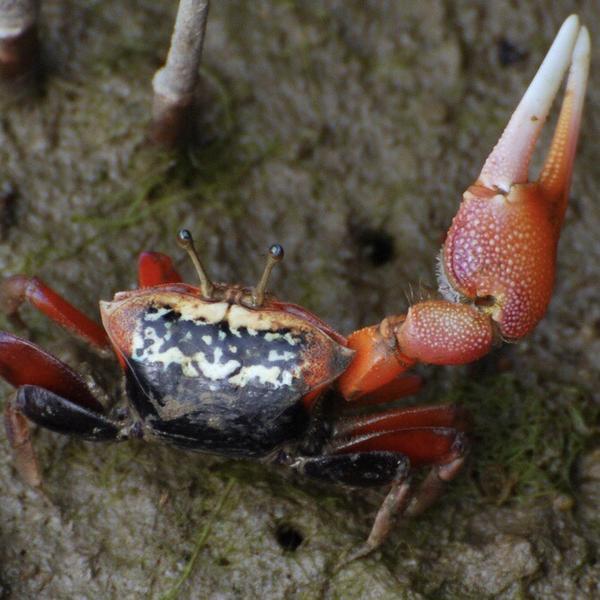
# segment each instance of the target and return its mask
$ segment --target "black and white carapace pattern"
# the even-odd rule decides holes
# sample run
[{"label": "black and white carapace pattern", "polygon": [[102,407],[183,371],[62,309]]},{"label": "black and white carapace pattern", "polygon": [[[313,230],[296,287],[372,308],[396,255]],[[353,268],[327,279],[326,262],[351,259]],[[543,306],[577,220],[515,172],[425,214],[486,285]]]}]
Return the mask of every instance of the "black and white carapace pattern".
[{"label": "black and white carapace pattern", "polygon": [[[138,413],[153,433],[172,443],[186,447],[232,455],[264,455],[295,435],[300,435],[308,422],[308,414],[301,400],[310,390],[331,380],[341,372],[349,362],[351,353],[323,333],[296,316],[278,311],[260,311],[225,302],[209,303],[182,295],[169,294],[149,299],[125,301],[123,321],[127,323],[127,344],[123,342],[125,334],[120,332],[116,335],[125,347],[124,355],[128,368],[128,392]],[[114,336],[117,321],[109,321]],[[112,307],[106,308],[114,315],[119,313]]]},{"label": "black and white carapace pattern", "polygon": [[141,363],[160,364],[165,372],[172,365],[177,365],[184,377],[206,379],[208,389],[216,391],[222,386],[241,388],[254,385],[268,386],[277,389],[295,384],[301,374],[301,364],[302,336],[287,330],[278,331],[258,330],[248,326],[232,327],[227,319],[213,322],[201,317],[189,317],[168,305],[160,308],[151,307],[143,314],[133,337],[131,360]]}]

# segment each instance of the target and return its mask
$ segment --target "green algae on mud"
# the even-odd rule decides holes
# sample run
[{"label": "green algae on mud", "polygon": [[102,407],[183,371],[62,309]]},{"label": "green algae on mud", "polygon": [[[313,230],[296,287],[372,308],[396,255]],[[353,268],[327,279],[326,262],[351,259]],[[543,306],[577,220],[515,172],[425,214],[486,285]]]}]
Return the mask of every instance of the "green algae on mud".
[{"label": "green algae on mud", "polygon": [[470,476],[465,478],[449,494],[462,494],[467,491],[463,485],[475,486],[483,501],[501,505],[505,503],[536,503],[543,499],[550,504],[560,494],[574,494],[573,470],[582,453],[593,446],[596,437],[600,408],[591,402],[592,392],[584,387],[567,387],[555,388],[550,400],[547,395],[553,390],[530,383],[526,386],[511,374],[485,376],[477,382],[469,379],[457,385],[445,399],[468,407],[473,417],[473,460],[477,463],[471,465]]}]

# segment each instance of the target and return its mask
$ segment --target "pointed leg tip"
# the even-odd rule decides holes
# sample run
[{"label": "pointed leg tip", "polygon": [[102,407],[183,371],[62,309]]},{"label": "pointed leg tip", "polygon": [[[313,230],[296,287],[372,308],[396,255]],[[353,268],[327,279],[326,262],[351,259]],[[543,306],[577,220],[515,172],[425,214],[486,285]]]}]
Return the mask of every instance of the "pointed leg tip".
[{"label": "pointed leg tip", "polygon": [[333,568],[332,572],[333,576],[354,562],[358,560],[366,557],[373,553],[378,547],[371,545],[368,543],[364,543],[359,546],[349,549],[344,552]]}]

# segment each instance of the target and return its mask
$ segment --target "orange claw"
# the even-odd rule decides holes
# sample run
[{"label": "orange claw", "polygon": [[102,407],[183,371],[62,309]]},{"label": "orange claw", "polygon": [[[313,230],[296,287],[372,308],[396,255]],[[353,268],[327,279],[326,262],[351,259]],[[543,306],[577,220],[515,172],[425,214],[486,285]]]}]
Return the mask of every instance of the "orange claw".
[{"label": "orange claw", "polygon": [[[491,350],[497,332],[505,339],[518,339],[530,333],[545,313],[550,300],[554,281],[557,242],[566,208],[582,112],[590,58],[590,41],[587,29],[580,26],[578,16],[572,15],[565,21],[537,73],[510,120],[503,134],[486,161],[476,182],[468,188],[450,228],[440,256],[440,290],[445,299],[420,302],[410,308],[406,316],[388,317],[379,325],[357,331],[348,338],[348,344],[355,352],[354,360],[337,384],[345,399],[361,401],[388,388],[415,362],[438,364],[463,364],[479,359]],[[530,157],[569,64],[570,69],[564,98],[550,149],[538,180],[530,183],[528,176]]]},{"label": "orange claw", "polygon": [[[590,41],[587,29],[580,26],[578,16],[572,15],[564,23],[548,53],[500,139],[485,163],[478,179],[464,194],[462,204],[450,227],[441,258],[441,289],[448,300],[472,302],[495,321],[503,338],[518,339],[530,333],[545,313],[550,300],[554,281],[556,248],[567,201],[582,111],[590,57]],[[530,158],[564,74],[570,63],[570,70],[561,111],[549,152],[540,176],[536,182],[529,182],[528,174]]]}]

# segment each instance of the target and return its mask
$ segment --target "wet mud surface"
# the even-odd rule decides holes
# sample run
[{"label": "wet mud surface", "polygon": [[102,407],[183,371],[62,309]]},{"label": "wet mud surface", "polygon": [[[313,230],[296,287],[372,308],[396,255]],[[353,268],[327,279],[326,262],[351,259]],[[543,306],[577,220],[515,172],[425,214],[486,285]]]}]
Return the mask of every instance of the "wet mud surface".
[{"label": "wet mud surface", "polygon": [[[281,298],[305,305],[344,333],[397,313],[435,288],[436,254],[463,192],[476,176],[564,17],[577,10],[590,29],[593,47],[591,82],[569,208],[559,249],[556,292],[547,317],[527,341],[498,350],[476,367],[421,370],[430,382],[419,402],[461,402],[474,413],[473,451],[466,470],[439,505],[417,521],[400,525],[380,552],[333,574],[339,555],[365,539],[383,492],[353,493],[287,477],[279,471],[254,464],[197,455],[148,444],[93,445],[39,430],[34,433],[48,499],[26,488],[17,478],[4,435],[0,435],[0,599],[147,598],[591,598],[599,596],[600,492],[598,421],[600,402],[600,242],[600,169],[600,27],[594,3],[530,2],[520,10],[495,2],[215,2],[210,12],[195,122],[196,147],[176,155],[146,145],[152,76],[164,59],[175,11],[166,2],[44,1],[41,19],[46,78],[41,98],[0,108],[0,266],[3,276],[21,272],[40,276],[89,314],[97,315],[97,301],[135,286],[136,255],[147,248],[171,254],[190,283],[197,278],[174,237],[182,225],[193,231],[209,271],[216,280],[253,284],[260,274],[268,246],[283,243],[287,255],[270,286]],[[23,310],[27,331],[0,324],[40,344],[85,374],[105,401],[120,395],[117,364],[97,357],[28,308]]]}]

